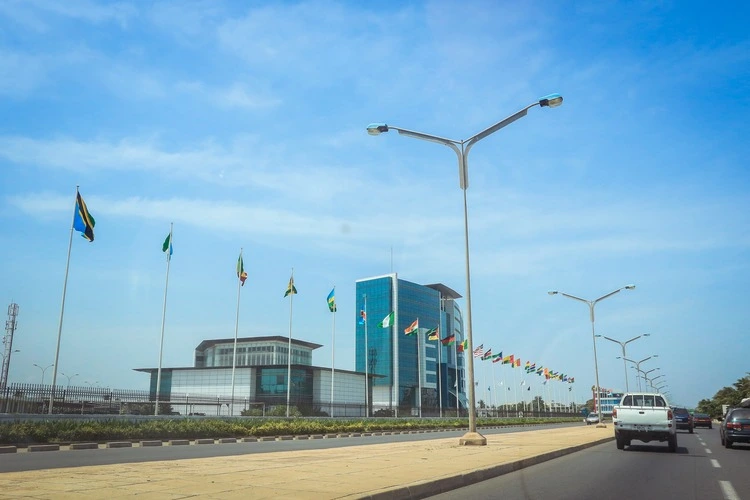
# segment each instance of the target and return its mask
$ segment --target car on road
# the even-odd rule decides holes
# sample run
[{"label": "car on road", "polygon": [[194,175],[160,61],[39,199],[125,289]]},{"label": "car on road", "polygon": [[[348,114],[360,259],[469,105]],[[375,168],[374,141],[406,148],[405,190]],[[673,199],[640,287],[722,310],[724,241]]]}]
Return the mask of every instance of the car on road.
[{"label": "car on road", "polygon": [[739,442],[746,443],[750,443],[750,408],[730,408],[722,421],[720,428],[720,436],[721,444],[727,448],[731,448],[733,444]]},{"label": "car on road", "polygon": [[711,417],[707,414],[703,413],[693,413],[693,428],[700,427],[706,427],[712,430],[712,421]]},{"label": "car on road", "polygon": [[597,413],[593,412],[586,417],[584,421],[585,421],[587,425],[595,424],[599,423],[599,418]]},{"label": "car on road", "polygon": [[673,410],[676,429],[681,430],[679,429],[688,430],[690,434],[694,432],[693,417],[687,409],[679,407],[675,407]]}]

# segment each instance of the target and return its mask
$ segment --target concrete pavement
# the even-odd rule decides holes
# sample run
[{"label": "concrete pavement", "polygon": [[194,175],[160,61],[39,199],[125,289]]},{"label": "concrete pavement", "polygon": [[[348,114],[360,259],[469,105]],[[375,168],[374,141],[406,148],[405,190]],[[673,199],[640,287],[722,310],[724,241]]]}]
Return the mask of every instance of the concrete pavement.
[{"label": "concrete pavement", "polygon": [[549,429],[532,428],[527,431],[487,435],[487,446],[460,446],[457,438],[441,438],[423,441],[364,445],[330,449],[241,455],[236,456],[13,472],[0,474],[0,499],[19,498],[48,499],[113,499],[135,497],[149,499],[203,498],[208,499],[381,499],[422,498],[494,477],[593,446],[613,439],[613,429],[583,425],[572,427]]}]

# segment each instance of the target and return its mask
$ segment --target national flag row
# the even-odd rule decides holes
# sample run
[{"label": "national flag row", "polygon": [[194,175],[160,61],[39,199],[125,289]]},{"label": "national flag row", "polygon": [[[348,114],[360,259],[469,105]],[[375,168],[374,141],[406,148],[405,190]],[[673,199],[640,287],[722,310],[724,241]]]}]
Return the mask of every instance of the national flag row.
[{"label": "national flag row", "polygon": [[[493,353],[491,347],[485,351],[482,344],[473,350],[473,357],[478,358],[484,361],[489,360],[495,363],[509,364],[512,368],[521,367],[521,359],[512,354],[504,357],[502,351],[498,353]],[[575,379],[565,374],[551,370],[546,367],[541,367],[537,368],[535,363],[527,361],[523,369],[529,374],[535,373],[540,376],[544,376],[548,380],[558,380],[563,382],[574,383]]]},{"label": "national flag row", "polygon": [[[439,325],[431,329],[423,329],[428,341],[438,341],[444,346],[448,346],[456,344],[457,353],[464,352],[468,349],[468,338],[460,342],[456,343],[456,338],[454,334],[441,338]],[[378,323],[378,327],[383,329],[393,327],[395,319],[395,312],[391,311],[384,319]],[[404,330],[404,334],[408,336],[418,334],[420,330],[418,317]],[[364,324],[367,319],[367,312],[362,308],[359,315],[359,324]]]}]

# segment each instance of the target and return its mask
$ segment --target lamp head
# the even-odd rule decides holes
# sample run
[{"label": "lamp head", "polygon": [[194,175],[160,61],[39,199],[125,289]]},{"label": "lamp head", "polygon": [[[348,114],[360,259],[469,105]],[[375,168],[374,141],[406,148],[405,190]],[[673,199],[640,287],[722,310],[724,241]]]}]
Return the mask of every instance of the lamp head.
[{"label": "lamp head", "polygon": [[557,107],[561,105],[563,101],[563,98],[560,94],[554,93],[543,97],[539,101],[539,105],[543,107]]},{"label": "lamp head", "polygon": [[624,289],[631,290],[635,289],[636,287],[637,286],[633,284],[629,284],[624,287]]},{"label": "lamp head", "polygon": [[554,295],[559,293],[559,292],[555,290],[556,291],[548,291],[549,296],[550,295]]},{"label": "lamp head", "polygon": [[651,334],[647,333],[646,333],[641,336],[646,337],[651,336]]},{"label": "lamp head", "polygon": [[385,132],[389,131],[387,124],[381,123],[373,123],[367,126],[367,130],[368,134],[375,136]]}]

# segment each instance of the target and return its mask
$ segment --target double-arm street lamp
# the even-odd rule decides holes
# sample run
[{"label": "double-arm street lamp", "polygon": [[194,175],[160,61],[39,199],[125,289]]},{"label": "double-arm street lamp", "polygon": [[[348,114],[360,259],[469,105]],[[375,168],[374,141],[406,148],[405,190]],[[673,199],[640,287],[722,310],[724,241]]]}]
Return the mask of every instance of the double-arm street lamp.
[{"label": "double-arm street lamp", "polygon": [[[620,359],[620,358],[624,359],[624,360],[635,364],[635,367],[638,372],[642,372],[640,369],[640,364],[648,360],[659,356],[656,354],[651,356],[650,356],[643,359],[639,361],[635,361],[631,359],[623,357],[618,356],[616,359]],[[641,388],[640,377],[638,377],[639,391],[643,390]]]},{"label": "double-arm street lamp", "polygon": [[456,154],[458,160],[459,180],[459,185],[463,193],[466,287],[466,332],[468,360],[467,364],[468,378],[467,382],[469,413],[469,431],[458,441],[462,445],[486,445],[486,438],[477,432],[476,425],[476,414],[472,330],[471,299],[468,222],[467,193],[468,183],[468,154],[475,143],[525,116],[530,109],[536,106],[545,107],[556,107],[562,104],[563,98],[558,94],[550,94],[529,105],[512,115],[498,122],[466,140],[455,140],[393,126],[382,123],[372,123],[367,128],[367,132],[371,135],[377,135],[393,130],[402,135],[444,145],[452,149]]},{"label": "double-arm street lamp", "polygon": [[41,384],[44,385],[44,381],[46,370],[54,366],[54,364],[51,364],[45,367],[43,367],[35,363],[32,364],[42,371],[42,375]]},{"label": "double-arm street lamp", "polygon": [[593,300],[584,299],[573,295],[558,291],[548,291],[549,296],[558,294],[584,303],[588,305],[590,312],[590,318],[592,329],[592,335],[595,370],[596,391],[595,398],[598,416],[598,422],[597,427],[606,427],[602,422],[602,417],[599,379],[598,372],[598,366],[596,346],[595,321],[595,317],[594,310],[597,303],[609,297],[618,293],[623,290],[631,290],[635,288],[635,284],[629,284]]},{"label": "double-arm street lamp", "polygon": [[71,375],[67,375],[61,372],[60,374],[63,376],[67,377],[67,387],[71,386],[70,385],[71,379],[79,375],[78,373]]},{"label": "double-arm street lamp", "polygon": [[622,350],[622,355],[624,367],[625,375],[626,388],[626,392],[629,392],[629,387],[627,369],[627,365],[625,360],[626,354],[626,345],[642,337],[647,337],[651,335],[647,333],[645,334],[639,335],[624,342],[605,336],[601,337],[605,339],[611,341],[620,345]]}]

